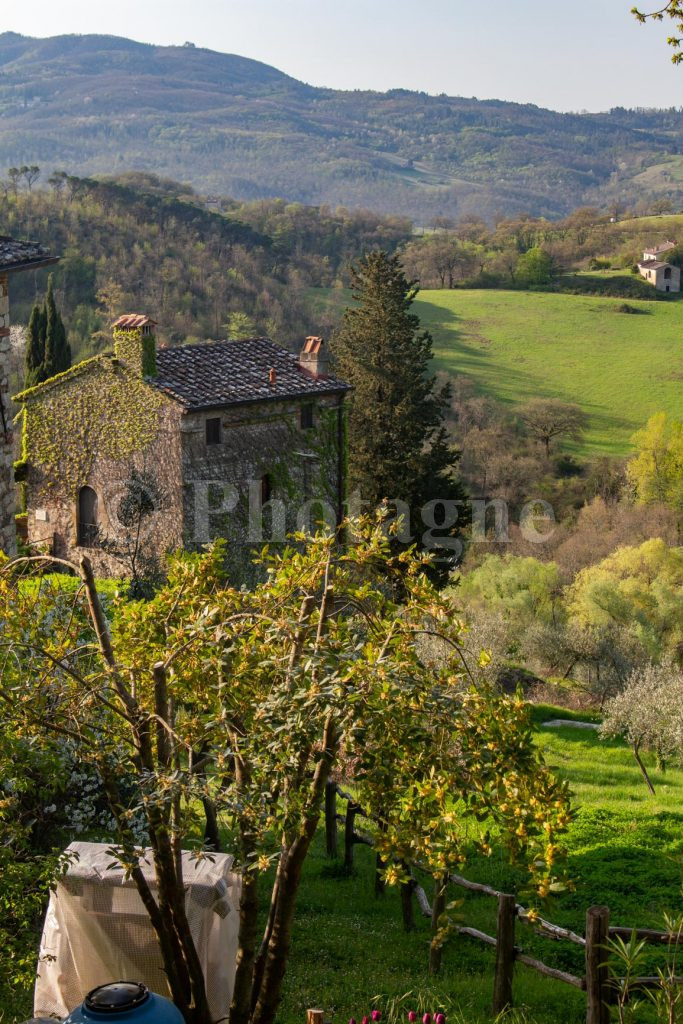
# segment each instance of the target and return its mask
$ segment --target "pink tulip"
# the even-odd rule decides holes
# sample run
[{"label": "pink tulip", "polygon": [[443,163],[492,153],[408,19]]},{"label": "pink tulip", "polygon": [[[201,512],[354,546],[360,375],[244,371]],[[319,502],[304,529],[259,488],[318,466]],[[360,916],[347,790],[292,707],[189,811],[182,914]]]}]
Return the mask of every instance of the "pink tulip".
[{"label": "pink tulip", "polygon": [[414,1011],[409,1011],[408,1016],[408,1020],[410,1024],[414,1024],[417,1020],[417,1013]]},{"label": "pink tulip", "polygon": [[444,1013],[437,1013],[434,1018],[435,1024],[446,1024],[446,1019]]},{"label": "pink tulip", "polygon": [[362,1024],[370,1024],[370,1020],[368,1016],[363,1016],[362,1020]]},{"label": "pink tulip", "polygon": [[422,1024],[431,1024],[432,1019],[431,1014],[427,1013],[426,1012],[423,1016],[422,1020]]},{"label": "pink tulip", "polygon": [[356,1024],[356,1021],[354,1017],[350,1018],[348,1024]]},{"label": "pink tulip", "polygon": [[372,1021],[376,1023],[375,1024],[381,1020],[381,1012],[378,1010],[373,1010],[371,1014]]}]

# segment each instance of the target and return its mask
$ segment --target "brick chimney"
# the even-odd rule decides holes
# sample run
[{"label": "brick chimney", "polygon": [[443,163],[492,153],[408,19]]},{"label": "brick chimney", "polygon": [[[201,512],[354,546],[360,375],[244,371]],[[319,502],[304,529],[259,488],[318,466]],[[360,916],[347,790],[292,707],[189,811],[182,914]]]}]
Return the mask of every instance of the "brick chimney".
[{"label": "brick chimney", "polygon": [[112,326],[115,346],[115,357],[139,375],[145,377],[153,377],[157,376],[156,355],[156,341],[155,328],[158,324],[148,316],[140,314],[127,314],[118,318]]},{"label": "brick chimney", "polygon": [[305,339],[305,342],[299,356],[299,365],[314,377],[318,378],[327,376],[329,368],[329,361],[323,338],[318,336],[310,336]]}]

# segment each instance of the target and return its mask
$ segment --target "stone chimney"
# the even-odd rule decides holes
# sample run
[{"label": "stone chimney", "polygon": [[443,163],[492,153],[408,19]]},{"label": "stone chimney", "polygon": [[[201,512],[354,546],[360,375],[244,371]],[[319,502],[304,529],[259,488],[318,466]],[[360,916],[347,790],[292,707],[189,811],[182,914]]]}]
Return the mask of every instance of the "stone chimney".
[{"label": "stone chimney", "polygon": [[14,454],[9,403],[9,370],[10,336],[8,274],[0,274],[0,551],[11,556],[16,553],[16,528],[15,524],[16,494],[13,479],[13,466]]},{"label": "stone chimney", "polygon": [[329,361],[323,338],[318,336],[308,336],[299,355],[299,365],[316,378],[324,377],[328,375],[329,367]]},{"label": "stone chimney", "polygon": [[115,357],[142,377],[156,377],[157,373],[156,356],[156,341],[155,328],[158,324],[148,316],[140,314],[127,314],[118,318],[112,326],[115,346]]}]

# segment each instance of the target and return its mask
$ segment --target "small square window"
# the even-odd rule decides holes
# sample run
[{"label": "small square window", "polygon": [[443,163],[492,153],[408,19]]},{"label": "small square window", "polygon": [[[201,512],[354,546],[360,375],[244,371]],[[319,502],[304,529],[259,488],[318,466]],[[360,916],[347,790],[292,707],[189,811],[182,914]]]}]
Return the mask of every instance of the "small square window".
[{"label": "small square window", "polygon": [[221,441],[221,421],[219,417],[207,418],[206,423],[206,445],[212,445],[219,444]]},{"label": "small square window", "polygon": [[312,402],[301,405],[300,414],[300,424],[302,429],[311,429],[314,425],[314,410]]}]

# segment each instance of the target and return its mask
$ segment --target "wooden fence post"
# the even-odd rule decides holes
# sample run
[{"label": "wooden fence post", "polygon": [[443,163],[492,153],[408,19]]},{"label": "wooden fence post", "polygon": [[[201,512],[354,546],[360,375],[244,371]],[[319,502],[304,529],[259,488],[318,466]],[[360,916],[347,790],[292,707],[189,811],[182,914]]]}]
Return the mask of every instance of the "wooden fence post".
[{"label": "wooden fence post", "polygon": [[498,902],[496,957],[493,1004],[493,1011],[496,1015],[501,1013],[513,1005],[513,977],[515,957],[515,941],[516,899],[514,895],[500,894]]},{"label": "wooden fence post", "polygon": [[337,842],[337,829],[336,806],[337,785],[336,781],[328,780],[325,789],[325,814],[326,848],[327,856],[331,858],[336,858],[338,853]]},{"label": "wooden fence post", "polygon": [[439,919],[444,914],[446,905],[446,889],[449,875],[445,875],[435,880],[432,910],[431,929],[432,937],[430,945],[429,962],[429,973],[433,975],[437,974],[441,968],[442,958],[442,944],[436,940],[439,927]]},{"label": "wooden fence post", "polygon": [[609,1001],[608,970],[606,962],[608,953],[606,947],[609,931],[609,909],[604,906],[593,906],[588,909],[586,917],[586,941],[585,954],[587,1009],[586,1024],[609,1024],[610,1018]]},{"label": "wooden fence post", "polygon": [[324,1014],[322,1010],[318,1009],[307,1009],[307,1024],[324,1024]]},{"label": "wooden fence post", "polygon": [[346,871],[351,872],[353,869],[353,859],[355,819],[358,809],[358,805],[349,801],[347,807],[345,821],[345,846],[344,867]]}]

